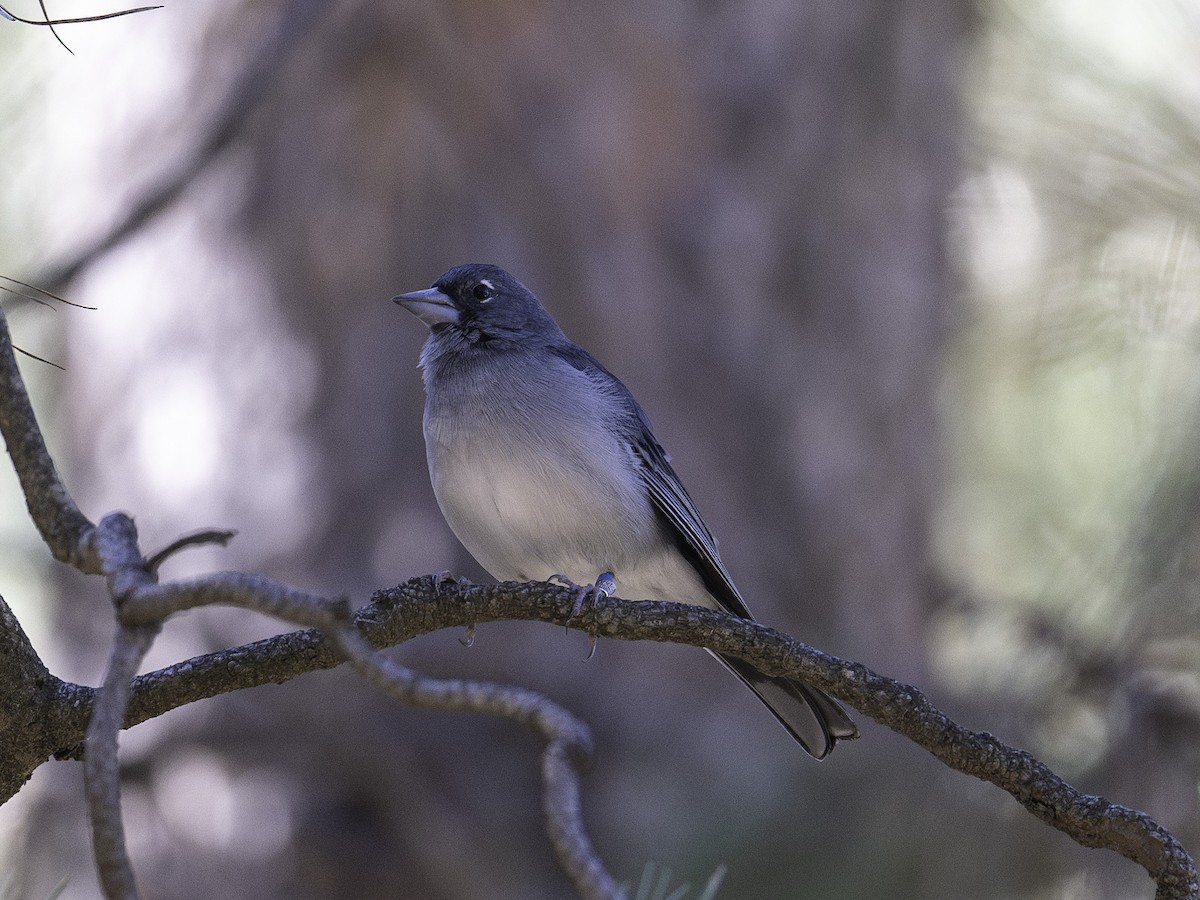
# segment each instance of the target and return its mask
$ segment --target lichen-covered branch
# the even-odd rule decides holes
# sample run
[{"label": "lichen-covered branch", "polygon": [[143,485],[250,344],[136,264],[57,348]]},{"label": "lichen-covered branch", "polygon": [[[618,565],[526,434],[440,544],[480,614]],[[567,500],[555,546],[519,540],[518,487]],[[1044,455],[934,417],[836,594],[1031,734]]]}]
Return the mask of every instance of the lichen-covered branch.
[{"label": "lichen-covered branch", "polygon": [[[664,641],[708,647],[746,659],[768,674],[791,676],[807,680],[917,743],[953,769],[998,785],[1034,814],[1083,845],[1111,849],[1142,865],[1156,882],[1160,900],[1200,897],[1193,861],[1176,839],[1146,814],[1079,792],[1026,752],[1008,746],[990,734],[964,728],[939,711],[918,689],[882,676],[860,664],[830,656],[770,628],[699,607],[611,598],[596,600],[586,619],[572,622],[611,639]],[[500,620],[530,620],[565,625],[572,614],[574,594],[567,588],[541,583],[482,586],[423,577],[377,594],[353,618],[364,639],[375,648],[394,645],[432,631]],[[318,631],[296,632],[207,655],[138,677],[134,682],[127,724],[133,724],[188,702],[262,684],[275,683],[338,664],[340,657]],[[86,688],[73,688],[76,716],[85,717],[90,698]],[[69,751],[82,734],[75,729],[63,729],[57,751]],[[210,576],[194,586],[213,597],[221,594],[214,582],[226,576]],[[247,588],[246,576],[236,576],[227,588],[230,595]],[[172,593],[186,590],[182,583],[161,588]]]},{"label": "lichen-covered branch", "polygon": [[[107,900],[137,900],[138,892],[125,841],[120,802],[118,735],[126,716],[134,674],[166,617],[202,605],[233,605],[278,617],[294,624],[314,626],[337,654],[372,684],[404,704],[424,708],[487,713],[512,720],[534,730],[547,740],[542,769],[547,830],[563,868],[584,898],[618,900],[623,895],[592,847],[582,822],[578,769],[588,761],[593,747],[589,729],[580,720],[544,696],[524,688],[472,681],[430,679],[378,655],[352,622],[348,603],[304,592],[265,578],[239,573],[226,573],[162,585],[156,583],[157,562],[166,554],[190,545],[192,540],[179,540],[149,560],[142,558],[133,521],[121,513],[104,517],[92,540],[117,611],[118,627],[104,684],[95,694],[85,744],[85,788],[92,828],[93,848],[103,892]],[[201,534],[220,541],[225,534],[212,531]]]},{"label": "lichen-covered branch", "polygon": [[70,693],[65,684],[48,671],[7,603],[0,596],[0,803],[17,792],[36,768],[44,762],[63,730],[78,725],[78,716],[61,714],[72,709],[64,698]]}]

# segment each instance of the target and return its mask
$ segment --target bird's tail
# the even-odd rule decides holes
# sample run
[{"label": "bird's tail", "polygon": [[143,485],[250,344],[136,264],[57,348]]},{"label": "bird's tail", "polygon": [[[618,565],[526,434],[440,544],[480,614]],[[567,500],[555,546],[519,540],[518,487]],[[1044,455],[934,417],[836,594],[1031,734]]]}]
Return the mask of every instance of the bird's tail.
[{"label": "bird's tail", "polygon": [[858,729],[840,704],[826,693],[802,681],[764,675],[742,660],[716,653],[712,654],[752,690],[783,726],[813,758],[822,759],[830,753],[838,740],[850,740],[859,737]]}]

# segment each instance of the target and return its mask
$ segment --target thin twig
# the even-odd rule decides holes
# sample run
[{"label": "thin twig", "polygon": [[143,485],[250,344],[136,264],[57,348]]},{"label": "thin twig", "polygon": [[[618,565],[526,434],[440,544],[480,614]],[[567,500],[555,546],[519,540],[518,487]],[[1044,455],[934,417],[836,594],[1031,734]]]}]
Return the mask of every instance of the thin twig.
[{"label": "thin twig", "polygon": [[217,544],[225,547],[236,535],[237,531],[226,529],[203,529],[183,536],[175,540],[165,547],[148,557],[145,564],[150,571],[156,573],[161,565],[170,557],[181,550],[188,547],[206,544]]},{"label": "thin twig", "polygon": [[72,307],[94,311],[96,307],[88,306],[71,301],[50,291],[6,275],[0,275],[0,281],[6,281],[26,290],[22,291],[0,284],[0,290],[4,290],[14,294],[44,305],[49,305],[43,297]]},{"label": "thin twig", "polygon": [[581,720],[544,696],[524,688],[472,681],[433,679],[421,676],[376,653],[352,627],[345,626],[328,633],[356,670],[371,683],[401,703],[422,708],[482,712],[510,719],[534,730],[548,742],[543,753],[543,807],[548,834],[561,866],[586,900],[623,900],[624,894],[596,853],[583,823],[580,799],[579,769],[591,758],[592,740],[589,729]]},{"label": "thin twig", "polygon": [[13,350],[18,353],[42,363],[49,365],[62,371],[65,371],[65,367],[57,363],[48,360],[14,345]]},{"label": "thin twig", "polygon": [[225,605],[245,608],[301,625],[318,628],[328,626],[337,616],[348,615],[348,606],[345,600],[336,601],[291,587],[263,576],[238,572],[224,572],[169,582],[144,589],[126,599],[119,611],[120,622],[132,626],[161,622],[171,615],[194,608],[212,605]]},{"label": "thin twig", "polygon": [[[23,18],[14,14],[5,7],[0,6],[0,16],[10,21],[25,24],[39,26],[54,26],[68,24],[76,24],[100,21],[163,8],[163,5],[153,5],[88,16],[56,19],[45,18],[38,20]],[[43,1],[38,0],[44,14],[47,12]]]},{"label": "thin twig", "polygon": [[[18,297],[48,308],[57,309],[47,299],[35,293],[38,289],[17,280],[0,275],[0,281],[6,280],[28,290],[23,290],[6,285],[0,283],[0,291],[5,291]],[[13,344],[14,351],[35,360],[65,371],[65,367],[57,363],[50,361]],[[67,303],[54,295],[47,295],[52,299]],[[68,304],[75,306],[79,304]]]},{"label": "thin twig", "polygon": [[[137,900],[138,895],[131,863],[127,853],[120,804],[120,780],[118,750],[118,735],[124,721],[131,690],[131,682],[159,630],[159,622],[134,626],[118,623],[104,682],[98,691],[87,733],[84,764],[85,788],[91,825],[93,849],[102,888],[107,900]],[[139,548],[136,527],[128,516],[119,513],[105,516],[95,530],[93,541],[101,572],[105,575],[113,601],[118,608],[140,589],[154,585],[154,577],[144,565]]]},{"label": "thin twig", "polygon": [[290,0],[284,5],[280,23],[271,29],[262,45],[249,54],[246,69],[230,90],[223,105],[203,132],[204,137],[173,169],[164,175],[127,209],[124,216],[105,233],[66,261],[52,267],[37,280],[58,289],[66,285],[86,267],[136,232],[173,204],[196,178],[239,134],[245,121],[273,85],[293,51],[329,5],[318,0]]},{"label": "thin twig", "polygon": [[347,626],[329,634],[360,675],[401,703],[422,708],[484,712],[511,720],[533,729],[548,742],[543,753],[543,807],[548,834],[561,866],[586,900],[621,900],[625,896],[598,856],[584,827],[580,799],[579,768],[591,758],[592,740],[589,729],[581,720],[544,696],[528,689],[472,681],[431,679],[419,675],[374,652],[357,631]]},{"label": "thin twig", "polygon": [[563,740],[553,740],[547,746],[543,755],[542,771],[544,787],[543,796],[543,813],[546,818],[548,834],[560,864],[569,875],[582,896],[588,900],[621,900],[626,896],[603,865],[591,842],[583,823],[579,781],[572,758],[572,746]]},{"label": "thin twig", "polygon": [[35,24],[44,24],[48,27],[52,35],[61,46],[69,53],[74,55],[74,53],[57,32],[53,22],[51,22],[44,0],[37,0],[43,15],[43,21]]},{"label": "thin twig", "polygon": [[[102,889],[107,900],[137,900],[138,894],[131,862],[127,852],[121,812],[118,736],[124,722],[131,692],[131,682],[160,628],[159,622],[131,626],[118,622],[104,683],[98,692],[87,733],[84,763],[85,789],[91,825],[93,850]],[[136,528],[131,518],[123,513],[105,515],[94,532],[92,541],[101,572],[105,576],[114,605],[119,609],[141,590],[154,586],[155,577],[142,560]]]},{"label": "thin twig", "polygon": [[58,33],[55,26],[60,25],[100,21],[161,8],[161,6],[150,6],[82,17],[71,18],[51,19],[45,4],[45,0],[37,0],[43,16],[41,20],[26,19],[15,15],[0,5],[0,16],[10,21],[32,25],[48,27],[51,33],[61,46],[73,55],[73,52]]}]

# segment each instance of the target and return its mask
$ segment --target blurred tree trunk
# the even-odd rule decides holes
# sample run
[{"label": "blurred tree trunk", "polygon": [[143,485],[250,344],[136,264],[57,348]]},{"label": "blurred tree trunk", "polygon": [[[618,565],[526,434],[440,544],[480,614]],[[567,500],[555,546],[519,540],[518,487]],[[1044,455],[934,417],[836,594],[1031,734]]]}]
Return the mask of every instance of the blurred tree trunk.
[{"label": "blurred tree trunk", "polygon": [[[624,4],[583,12],[552,4],[458,3],[424,11],[345,3],[256,128],[254,193],[242,216],[274,273],[288,315],[320,354],[321,416],[314,421],[334,499],[316,571],[364,580],[378,551],[367,539],[416,496],[428,502],[416,421],[419,385],[409,371],[420,336],[385,305],[389,292],[423,285],[462,260],[495,261],[511,269],[541,295],[572,335],[627,380],[650,411],[759,614],[907,678],[923,676],[929,514],[938,486],[941,447],[935,407],[938,367],[951,304],[943,211],[959,173],[959,110],[966,4],[920,2],[714,6],[670,14],[654,4]],[[395,340],[367,341],[381,327]]]}]

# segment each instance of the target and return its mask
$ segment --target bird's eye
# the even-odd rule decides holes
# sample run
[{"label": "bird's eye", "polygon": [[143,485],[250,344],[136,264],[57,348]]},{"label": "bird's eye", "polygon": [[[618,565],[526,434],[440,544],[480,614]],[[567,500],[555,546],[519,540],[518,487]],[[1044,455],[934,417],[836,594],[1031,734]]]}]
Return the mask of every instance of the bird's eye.
[{"label": "bird's eye", "polygon": [[474,287],[472,291],[474,298],[481,302],[488,302],[494,295],[494,289],[486,283],[481,282]]}]

